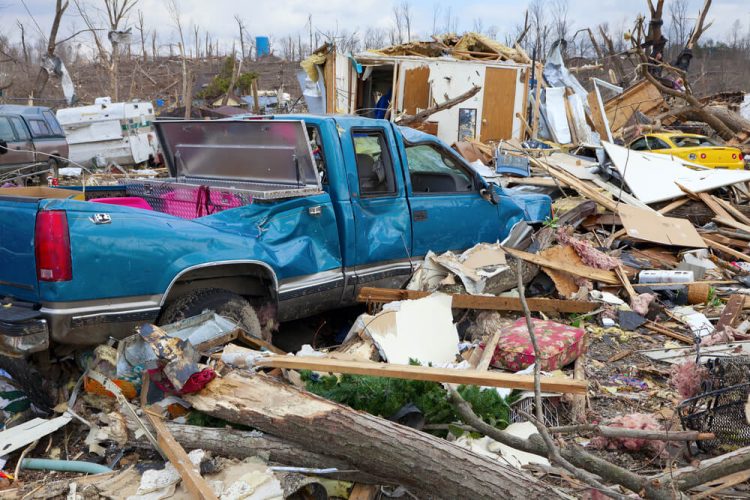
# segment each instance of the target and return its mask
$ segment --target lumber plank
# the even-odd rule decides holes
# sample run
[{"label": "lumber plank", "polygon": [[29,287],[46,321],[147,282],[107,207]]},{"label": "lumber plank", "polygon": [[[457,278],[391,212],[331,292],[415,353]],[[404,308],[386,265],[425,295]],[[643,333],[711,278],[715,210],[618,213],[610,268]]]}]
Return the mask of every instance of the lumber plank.
[{"label": "lumber plank", "polygon": [[690,197],[684,197],[676,200],[672,202],[658,210],[657,210],[660,214],[664,215],[680,207],[689,201],[690,201]]},{"label": "lumber plank", "polygon": [[712,248],[720,251],[726,254],[747,262],[750,262],[750,256],[741,252],[735,250],[727,246],[707,238],[703,238],[703,240],[708,246]]},{"label": "lumber plank", "polygon": [[[520,375],[495,371],[462,370],[408,365],[354,361],[336,359],[298,356],[272,356],[256,361],[255,367],[295,369],[293,370],[309,370],[334,373],[363,375],[473,385],[500,387],[514,389],[533,390],[534,377],[530,375]],[[587,382],[553,377],[542,377],[541,385],[543,391],[576,394],[585,393],[587,389]]]},{"label": "lumber plank", "polygon": [[671,330],[667,328],[650,321],[643,326],[648,329],[655,332],[675,339],[688,344],[694,344],[694,340],[687,336]]},{"label": "lumber plank", "polygon": [[737,221],[733,219],[729,219],[725,217],[720,217],[716,216],[713,220],[718,223],[731,227],[738,229],[747,233],[750,233],[750,225],[744,224]]},{"label": "lumber plank", "polygon": [[612,285],[616,285],[621,284],[619,279],[614,272],[593,268],[594,267],[572,265],[565,262],[557,262],[543,257],[539,255],[533,254],[518,250],[504,247],[504,251],[509,254],[524,261],[531,262],[540,266],[570,273],[578,276]]},{"label": "lumber plank", "polygon": [[147,409],[144,413],[156,432],[158,441],[161,449],[178,472],[186,487],[195,498],[199,498],[211,500],[219,500],[216,496],[205,480],[193,469],[193,465],[184,449],[174,438],[167,428],[162,419],[157,416]]},{"label": "lumber plank", "polygon": [[728,212],[730,213],[731,217],[741,223],[750,225],[750,218],[743,213],[730,203],[713,195],[713,199],[719,204]]},{"label": "lumber plank", "polygon": [[495,352],[497,346],[500,340],[501,334],[500,330],[493,333],[490,339],[485,346],[482,356],[479,361],[476,367],[477,371],[486,371],[489,367]]},{"label": "lumber plank", "polygon": [[721,313],[720,317],[715,327],[715,331],[721,331],[728,327],[735,327],[741,315],[745,302],[745,295],[733,294],[730,297]]},{"label": "lumber plank", "polygon": [[[524,311],[520,299],[513,297],[479,296],[464,294],[452,294],[452,307],[458,309],[494,310],[503,311]],[[578,301],[552,299],[530,298],[526,300],[531,312],[545,312],[584,313],[591,312],[600,306],[596,302]],[[389,302],[403,300],[425,298],[433,293],[431,292],[380,288],[364,287],[358,292],[358,302]]]},{"label": "lumber plank", "polygon": [[372,485],[367,485],[358,483],[354,485],[349,496],[349,500],[374,500],[379,492],[380,490],[378,486]]}]

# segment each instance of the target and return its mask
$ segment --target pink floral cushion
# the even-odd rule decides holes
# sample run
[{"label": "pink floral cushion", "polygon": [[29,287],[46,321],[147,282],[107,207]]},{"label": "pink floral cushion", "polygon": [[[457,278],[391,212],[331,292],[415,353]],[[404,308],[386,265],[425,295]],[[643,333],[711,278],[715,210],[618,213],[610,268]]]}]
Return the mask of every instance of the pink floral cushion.
[{"label": "pink floral cushion", "polygon": [[[585,334],[584,330],[551,321],[533,319],[534,330],[541,354],[540,365],[542,370],[556,370],[572,362],[582,353],[584,346],[583,338]],[[519,371],[533,364],[535,360],[534,351],[526,324],[526,320],[522,318],[518,320],[511,326],[501,330],[501,336],[491,363],[495,367],[512,371]]]}]

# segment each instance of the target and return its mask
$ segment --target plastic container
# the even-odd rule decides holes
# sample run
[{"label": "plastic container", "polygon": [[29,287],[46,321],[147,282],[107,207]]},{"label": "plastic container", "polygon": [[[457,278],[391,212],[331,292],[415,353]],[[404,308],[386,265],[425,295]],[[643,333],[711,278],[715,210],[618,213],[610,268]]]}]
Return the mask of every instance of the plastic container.
[{"label": "plastic container", "polygon": [[683,270],[644,270],[639,273],[639,284],[657,284],[657,286],[651,287],[655,290],[674,290],[682,288],[686,284],[695,281],[693,271]]}]

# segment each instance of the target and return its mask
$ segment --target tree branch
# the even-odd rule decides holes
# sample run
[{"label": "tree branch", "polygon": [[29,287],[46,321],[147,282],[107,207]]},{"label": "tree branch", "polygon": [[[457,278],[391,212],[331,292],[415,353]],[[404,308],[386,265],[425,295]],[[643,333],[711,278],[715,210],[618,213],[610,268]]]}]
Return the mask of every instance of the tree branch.
[{"label": "tree branch", "polygon": [[413,115],[406,115],[401,117],[398,121],[398,125],[409,125],[421,122],[433,114],[443,110],[448,109],[458,104],[467,100],[477,94],[481,90],[481,86],[475,86],[473,88],[462,94],[454,98],[448,100],[436,106],[427,109]]}]

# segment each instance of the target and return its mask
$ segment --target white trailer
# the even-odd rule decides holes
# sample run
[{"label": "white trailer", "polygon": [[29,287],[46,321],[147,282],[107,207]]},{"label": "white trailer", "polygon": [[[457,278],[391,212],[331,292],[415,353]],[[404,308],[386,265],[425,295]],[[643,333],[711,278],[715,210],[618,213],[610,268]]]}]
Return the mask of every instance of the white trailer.
[{"label": "white trailer", "polygon": [[152,126],[155,117],[153,104],[146,101],[121,102],[113,103],[109,97],[96,98],[94,105],[61,109],[57,111],[56,115],[65,132],[70,147],[69,158],[73,161],[91,167],[103,167],[113,161],[121,166],[133,166],[157,158],[158,142]]}]

